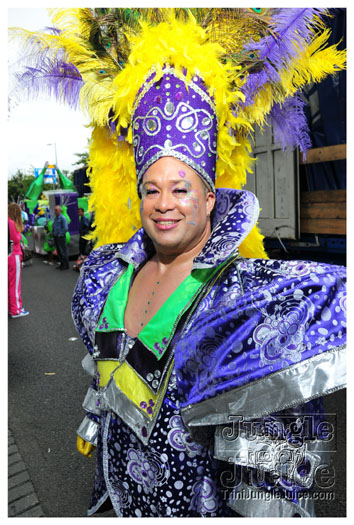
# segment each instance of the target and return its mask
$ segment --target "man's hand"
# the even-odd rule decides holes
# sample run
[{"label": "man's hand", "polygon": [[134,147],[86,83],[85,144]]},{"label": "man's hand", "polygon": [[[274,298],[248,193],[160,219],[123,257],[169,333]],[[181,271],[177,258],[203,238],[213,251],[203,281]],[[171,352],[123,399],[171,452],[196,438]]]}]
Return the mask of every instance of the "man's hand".
[{"label": "man's hand", "polygon": [[81,454],[85,456],[92,457],[92,452],[95,447],[90,443],[84,440],[79,436],[77,436],[77,441],[76,443],[77,449]]}]

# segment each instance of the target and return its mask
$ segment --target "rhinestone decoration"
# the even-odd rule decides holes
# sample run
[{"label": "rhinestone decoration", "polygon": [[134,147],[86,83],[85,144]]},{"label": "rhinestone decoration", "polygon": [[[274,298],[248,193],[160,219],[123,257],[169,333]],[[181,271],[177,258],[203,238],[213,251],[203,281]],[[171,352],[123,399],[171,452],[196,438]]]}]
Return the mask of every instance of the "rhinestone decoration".
[{"label": "rhinestone decoration", "polygon": [[158,127],[156,121],[152,119],[148,119],[146,124],[148,129],[150,130],[148,131],[155,131],[157,128]]},{"label": "rhinestone decoration", "polygon": [[174,111],[174,104],[171,102],[167,102],[164,109],[165,113],[169,116],[173,115]]},{"label": "rhinestone decoration", "polygon": [[171,148],[172,146],[172,141],[170,140],[166,140],[164,144],[165,148]]},{"label": "rhinestone decoration", "polygon": [[184,131],[189,129],[192,128],[195,122],[194,118],[191,116],[189,116],[181,120],[180,125],[181,127]]},{"label": "rhinestone decoration", "polygon": [[157,379],[161,376],[161,371],[159,370],[155,370],[154,375]]},{"label": "rhinestone decoration", "polygon": [[146,376],[147,381],[151,382],[154,378],[153,374],[151,373],[147,374],[147,378]]}]

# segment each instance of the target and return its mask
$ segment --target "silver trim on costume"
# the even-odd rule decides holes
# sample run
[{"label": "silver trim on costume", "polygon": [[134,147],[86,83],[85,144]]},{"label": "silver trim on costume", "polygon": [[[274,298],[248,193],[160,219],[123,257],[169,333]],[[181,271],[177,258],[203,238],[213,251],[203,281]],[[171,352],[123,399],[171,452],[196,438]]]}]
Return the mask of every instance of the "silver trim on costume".
[{"label": "silver trim on costume", "polygon": [[336,348],[322,353],[265,377],[196,404],[181,408],[181,413],[184,423],[188,427],[207,425],[221,425],[230,422],[230,416],[243,416],[248,419],[253,419],[293,407],[315,398],[338,390],[346,386],[346,372],[345,345]]},{"label": "silver trim on costume", "polygon": [[108,450],[108,435],[111,419],[111,413],[107,413],[105,421],[103,425],[103,446],[102,455],[103,453],[102,463],[104,475],[105,484],[113,507],[118,518],[123,516],[121,509],[120,501],[110,482],[109,475],[109,464],[111,460],[111,457]]},{"label": "silver trim on costume", "polygon": [[99,416],[101,413],[101,396],[100,392],[91,387],[89,387],[84,400],[82,406],[86,411],[90,412]]},{"label": "silver trim on costume", "polygon": [[[112,376],[106,387],[102,391],[105,407],[117,414],[134,432],[144,445],[147,445],[151,434],[155,425],[159,410],[156,410],[152,418],[149,417],[132,402],[128,398],[116,385],[113,377]],[[162,388],[156,404],[160,403],[161,399],[165,394],[165,388]],[[147,431],[143,433],[143,428]]]},{"label": "silver trim on costume", "polygon": [[[217,427],[215,432],[214,451],[214,458],[239,465],[258,469],[262,471],[273,472],[283,475],[296,482],[301,486],[305,488],[309,488],[313,485],[317,467],[330,464],[330,442],[319,439],[305,442],[300,446],[294,445],[285,440],[277,439],[271,439],[264,436],[256,436],[252,435],[251,440],[241,435],[235,438],[224,437],[223,431],[231,429],[223,427]],[[310,470],[306,475],[301,476],[297,468],[305,462],[310,466]]]},{"label": "silver trim on costume", "polygon": [[298,504],[281,497],[277,497],[273,494],[264,490],[252,487],[242,482],[233,496],[228,501],[229,506],[238,513],[245,517],[294,517],[296,514],[302,517],[315,517],[314,502],[311,498],[299,498]]},{"label": "silver trim on costume", "polygon": [[89,442],[96,447],[97,447],[98,430],[99,425],[97,423],[86,416],[85,417],[81,423],[77,431],[77,434],[85,441]]},{"label": "silver trim on costume", "polygon": [[97,365],[90,354],[86,354],[82,361],[82,366],[86,373],[87,372],[90,376],[94,377],[96,375],[97,369]]}]

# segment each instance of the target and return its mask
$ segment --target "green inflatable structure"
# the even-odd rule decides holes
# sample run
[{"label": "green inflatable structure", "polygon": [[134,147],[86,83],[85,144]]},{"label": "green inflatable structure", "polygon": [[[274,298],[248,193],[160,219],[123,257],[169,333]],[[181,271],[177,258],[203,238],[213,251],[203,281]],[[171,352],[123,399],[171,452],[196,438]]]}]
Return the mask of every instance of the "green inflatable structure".
[{"label": "green inflatable structure", "polygon": [[[43,190],[45,173],[48,167],[48,163],[46,162],[41,172],[37,178],[33,181],[26,194],[25,193],[25,198],[33,201],[37,201],[41,194]],[[75,187],[68,177],[65,176],[55,164],[54,166],[59,176],[60,185],[61,189],[72,191],[76,192],[77,191]]]}]

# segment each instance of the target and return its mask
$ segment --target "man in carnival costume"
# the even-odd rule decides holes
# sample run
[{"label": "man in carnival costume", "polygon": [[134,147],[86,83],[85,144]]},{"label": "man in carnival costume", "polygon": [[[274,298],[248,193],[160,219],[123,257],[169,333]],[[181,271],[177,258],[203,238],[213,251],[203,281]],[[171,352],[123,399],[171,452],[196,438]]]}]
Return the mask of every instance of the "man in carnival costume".
[{"label": "man in carnival costume", "polygon": [[[87,456],[97,447],[96,477],[89,510],[90,516],[111,503],[118,516],[314,516],[313,500],[301,497],[313,488],[316,469],[328,464],[327,442],[321,432],[323,413],[321,396],[345,387],[344,338],[345,315],[344,268],[311,262],[268,260],[256,224],[259,208],[256,196],[241,189],[253,165],[248,137],[254,124],[272,123],[278,142],[305,151],[309,145],[299,88],[344,68],[345,54],[326,44],[329,34],[324,24],[325,9],[109,9],[54,10],[53,21],[62,29],[45,34],[26,34],[27,42],[40,47],[40,55],[52,60],[36,68],[56,76],[55,91],[72,103],[79,94],[92,119],[93,131],[90,153],[91,208],[95,211],[96,247],[84,263],[73,297],[73,320],[89,352],[82,365],[94,377],[83,404],[87,414],[78,431],[78,449]],[[28,68],[23,77],[37,86],[38,74]],[[312,417],[311,432],[299,423],[309,413]]]}]

